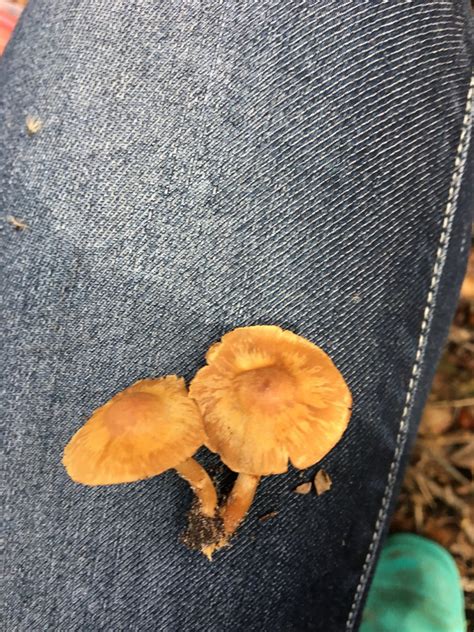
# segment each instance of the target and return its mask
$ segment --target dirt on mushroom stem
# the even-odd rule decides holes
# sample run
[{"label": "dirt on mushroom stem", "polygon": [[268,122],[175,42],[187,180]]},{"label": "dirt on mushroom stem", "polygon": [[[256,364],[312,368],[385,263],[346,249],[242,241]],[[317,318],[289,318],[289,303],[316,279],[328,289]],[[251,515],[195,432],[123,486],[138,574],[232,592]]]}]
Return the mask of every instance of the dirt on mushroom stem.
[{"label": "dirt on mushroom stem", "polygon": [[187,527],[181,538],[182,543],[190,549],[196,551],[203,552],[208,547],[210,547],[221,540],[224,536],[223,521],[218,511],[214,517],[205,516],[202,512],[200,503],[195,500],[187,516]]}]

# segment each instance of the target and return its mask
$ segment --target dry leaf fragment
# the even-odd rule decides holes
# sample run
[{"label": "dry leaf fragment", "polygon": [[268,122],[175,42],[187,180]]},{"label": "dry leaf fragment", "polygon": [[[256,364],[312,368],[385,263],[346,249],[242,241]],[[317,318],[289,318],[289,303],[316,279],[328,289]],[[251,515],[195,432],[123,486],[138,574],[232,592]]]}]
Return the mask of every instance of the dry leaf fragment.
[{"label": "dry leaf fragment", "polygon": [[317,494],[321,495],[330,490],[332,486],[332,480],[328,473],[322,469],[317,472],[314,479],[314,482]]},{"label": "dry leaf fragment", "polygon": [[461,297],[466,300],[470,300],[474,299],[474,249],[471,249],[469,257],[467,269],[464,281],[461,288]]},{"label": "dry leaf fragment", "polygon": [[474,432],[474,406],[465,407],[461,408],[458,418],[458,422],[460,427],[467,430]]},{"label": "dry leaf fragment", "polygon": [[451,427],[454,421],[454,417],[452,409],[449,407],[439,407],[431,404],[427,404],[424,409],[420,426],[420,434],[442,434]]},{"label": "dry leaf fragment", "polygon": [[462,586],[464,591],[470,593],[474,593],[474,579],[470,579],[466,577],[461,577],[461,584]]},{"label": "dry leaf fragment", "polygon": [[433,517],[429,517],[426,521],[423,528],[422,533],[424,536],[439,543],[443,547],[447,548],[453,544],[456,540],[458,530],[457,525],[447,524],[442,521]]},{"label": "dry leaf fragment", "polygon": [[42,122],[41,121],[38,117],[31,115],[27,115],[25,123],[26,125],[27,133],[31,136],[37,133],[41,130],[42,126]]},{"label": "dry leaf fragment", "polygon": [[308,494],[311,490],[311,482],[306,482],[299,484],[294,490],[295,493],[300,494]]},{"label": "dry leaf fragment", "polygon": [[450,329],[448,338],[450,342],[457,344],[462,344],[471,340],[472,335],[469,329],[463,327],[459,327],[453,324]]},{"label": "dry leaf fragment", "polygon": [[9,214],[6,218],[7,222],[11,225],[17,230],[19,231],[28,228],[28,225],[21,219],[19,219]]}]

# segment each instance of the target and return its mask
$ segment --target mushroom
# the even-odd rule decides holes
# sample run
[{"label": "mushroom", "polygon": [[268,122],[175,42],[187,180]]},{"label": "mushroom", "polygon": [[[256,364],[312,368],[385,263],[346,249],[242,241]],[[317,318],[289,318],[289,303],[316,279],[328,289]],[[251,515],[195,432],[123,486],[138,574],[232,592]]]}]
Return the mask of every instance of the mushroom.
[{"label": "mushroom", "polygon": [[155,379],[140,380],[116,395],[93,413],[91,417],[75,434],[65,448],[62,461],[70,477],[76,482],[92,486],[132,482],[149,478],[173,468],[188,482],[200,501],[201,511],[205,516],[214,517],[217,505],[217,495],[213,484],[205,469],[192,456],[205,440],[202,418],[196,405],[188,396],[184,379],[173,375]]},{"label": "mushroom", "polygon": [[347,426],[351,413],[352,396],[341,374],[327,354],[323,350],[304,338],[279,327],[267,325],[238,328],[224,335],[221,341],[211,346],[206,356],[207,365],[198,371],[190,385],[189,395],[197,402],[203,416],[207,447],[221,456],[222,462],[239,474],[222,512],[225,537],[215,548],[219,548],[227,542],[249,510],[261,477],[286,472],[289,460],[295,468],[304,469],[318,462],[337,444]]}]

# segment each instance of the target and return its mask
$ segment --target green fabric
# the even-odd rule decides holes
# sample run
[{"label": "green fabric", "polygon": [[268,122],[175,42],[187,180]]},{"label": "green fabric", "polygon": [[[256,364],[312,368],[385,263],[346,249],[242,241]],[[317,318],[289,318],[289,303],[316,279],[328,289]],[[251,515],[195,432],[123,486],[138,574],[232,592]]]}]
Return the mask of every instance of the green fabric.
[{"label": "green fabric", "polygon": [[381,554],[369,592],[359,632],[465,632],[466,626],[464,611],[464,603],[459,574],[454,560],[446,550],[434,542],[412,534],[399,534],[390,536]]}]

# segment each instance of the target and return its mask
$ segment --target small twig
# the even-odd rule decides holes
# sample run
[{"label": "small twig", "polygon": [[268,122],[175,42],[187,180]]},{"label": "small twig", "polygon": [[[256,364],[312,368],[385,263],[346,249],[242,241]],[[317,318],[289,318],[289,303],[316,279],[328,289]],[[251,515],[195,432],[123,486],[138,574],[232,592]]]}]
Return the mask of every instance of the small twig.
[{"label": "small twig", "polygon": [[459,408],[467,406],[474,406],[474,397],[469,397],[471,398],[466,398],[454,400],[437,401],[433,402],[429,402],[431,406],[436,407],[448,407]]},{"label": "small twig", "polygon": [[442,500],[447,504],[458,511],[467,516],[469,513],[469,506],[455,495],[451,487],[448,486],[442,487],[433,481],[431,480],[425,479],[427,484],[434,496]]},{"label": "small twig", "polygon": [[259,517],[258,520],[262,523],[264,523],[272,519],[277,516],[278,512],[276,511],[271,511],[266,514]]},{"label": "small twig", "polygon": [[424,445],[434,444],[441,445],[449,445],[456,444],[467,443],[471,442],[473,437],[472,433],[464,432],[453,432],[445,435],[434,436],[430,437],[418,437],[417,443]]},{"label": "small twig", "polygon": [[461,521],[461,527],[464,532],[465,533],[468,540],[474,545],[474,527],[471,521],[467,518],[463,518]]},{"label": "small twig", "polygon": [[426,477],[420,472],[414,472],[414,478],[419,489],[423,497],[428,505],[433,506],[433,496],[429,488],[426,483],[427,481]]},{"label": "small twig", "polygon": [[427,450],[435,461],[458,482],[464,484],[468,484],[470,483],[469,479],[464,476],[445,459],[428,445],[425,446]]},{"label": "small twig", "polygon": [[408,496],[411,496],[411,493],[415,490],[417,485],[415,477],[415,470],[414,466],[408,466],[405,474],[404,485],[405,488],[408,489]]},{"label": "small twig", "polygon": [[414,502],[414,515],[416,530],[419,533],[421,533],[423,529],[424,519],[423,502],[419,502],[423,500],[420,496],[416,496],[413,498]]}]

